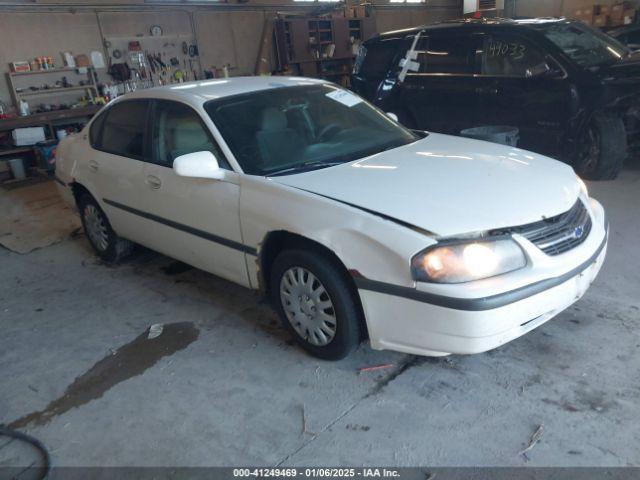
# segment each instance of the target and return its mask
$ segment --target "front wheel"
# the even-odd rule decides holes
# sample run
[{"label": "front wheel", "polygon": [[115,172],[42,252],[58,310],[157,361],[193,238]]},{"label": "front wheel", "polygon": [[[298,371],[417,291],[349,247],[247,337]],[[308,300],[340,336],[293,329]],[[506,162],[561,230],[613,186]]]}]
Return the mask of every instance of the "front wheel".
[{"label": "front wheel", "polygon": [[581,177],[588,180],[610,180],[617,177],[628,154],[627,137],[624,122],[620,117],[612,114],[596,114],[592,119],[585,133],[578,150],[578,156],[575,166],[576,173]]},{"label": "front wheel", "polygon": [[120,238],[113,230],[104,212],[93,197],[89,194],[85,194],[78,200],[78,205],[82,222],[86,236],[96,253],[105,261],[111,263],[116,263],[133,251],[134,244],[127,240]]},{"label": "front wheel", "polygon": [[285,327],[302,347],[313,355],[326,360],[338,360],[345,357],[356,348],[361,339],[360,322],[360,309],[353,290],[341,268],[323,255],[304,250],[287,250],[278,255],[271,270],[270,287],[271,299]]}]

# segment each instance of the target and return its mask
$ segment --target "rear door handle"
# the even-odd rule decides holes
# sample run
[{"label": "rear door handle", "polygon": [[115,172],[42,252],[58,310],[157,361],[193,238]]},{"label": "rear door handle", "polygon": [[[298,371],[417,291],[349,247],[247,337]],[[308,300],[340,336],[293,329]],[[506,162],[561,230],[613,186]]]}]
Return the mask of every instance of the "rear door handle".
[{"label": "rear door handle", "polygon": [[96,172],[97,172],[99,168],[99,164],[95,160],[91,160],[88,162],[88,166],[91,171]]},{"label": "rear door handle", "polygon": [[162,184],[161,180],[157,177],[152,175],[148,175],[146,178],[146,183],[153,189],[158,189],[160,188]]}]

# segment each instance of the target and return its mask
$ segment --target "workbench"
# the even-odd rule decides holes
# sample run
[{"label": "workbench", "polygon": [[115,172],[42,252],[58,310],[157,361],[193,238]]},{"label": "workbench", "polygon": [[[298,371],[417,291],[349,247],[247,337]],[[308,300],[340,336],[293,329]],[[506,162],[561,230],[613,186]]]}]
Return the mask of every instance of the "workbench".
[{"label": "workbench", "polygon": [[[96,113],[100,110],[101,105],[87,105],[89,106],[39,113],[26,116],[19,116],[11,118],[0,119],[0,133],[12,131],[17,128],[36,127],[44,127],[46,140],[51,141],[56,139],[56,126],[72,123],[83,123],[87,121]],[[27,146],[16,146],[0,147],[0,162],[10,159],[11,157],[30,158],[29,163],[37,162],[37,149],[36,145],[29,145]]]}]

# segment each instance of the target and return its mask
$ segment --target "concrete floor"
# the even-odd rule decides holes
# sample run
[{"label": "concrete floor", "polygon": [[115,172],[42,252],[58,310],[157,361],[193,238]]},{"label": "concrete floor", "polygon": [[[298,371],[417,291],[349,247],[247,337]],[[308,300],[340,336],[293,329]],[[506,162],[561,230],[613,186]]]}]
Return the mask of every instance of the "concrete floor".
[{"label": "concrete floor", "polygon": [[[81,466],[133,465],[140,466],[268,465],[597,466],[640,465],[640,376],[640,213],[640,171],[627,171],[616,181],[590,184],[591,192],[606,206],[611,224],[609,254],[600,276],[582,300],[550,322],[522,338],[487,354],[431,359],[373,350],[365,345],[343,362],[329,363],[309,357],[290,342],[271,311],[254,293],[202,272],[185,268],[167,258],[144,250],[118,268],[98,263],[83,235],[22,255],[0,248],[0,379],[0,423],[17,424],[49,445],[56,465]],[[159,322],[166,325],[157,348],[145,348],[148,327]],[[539,425],[544,425],[541,439],[526,455],[520,454]],[[359,373],[360,367],[392,363],[388,369]],[[0,452],[0,464],[15,464],[15,458]]]}]

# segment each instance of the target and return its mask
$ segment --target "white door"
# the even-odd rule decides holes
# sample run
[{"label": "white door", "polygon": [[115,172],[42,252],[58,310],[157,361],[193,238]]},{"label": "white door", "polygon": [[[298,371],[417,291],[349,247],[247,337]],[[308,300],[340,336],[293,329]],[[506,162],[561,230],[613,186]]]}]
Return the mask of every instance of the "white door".
[{"label": "white door", "polygon": [[[157,234],[151,248],[237,283],[249,286],[245,258],[246,253],[255,261],[255,248],[243,244],[239,219],[239,202],[240,190],[237,173],[231,171],[215,141],[197,112],[188,105],[171,101],[159,100],[154,102],[152,115],[151,156],[152,162],[145,163],[143,170],[145,184],[143,190],[144,204],[143,209],[156,223],[155,230]],[[229,169],[224,180],[216,180],[181,177],[173,172],[173,160],[180,155],[206,150],[214,154],[223,168]]]},{"label": "white door", "polygon": [[151,222],[131,213],[131,209],[140,209],[142,199],[140,192],[144,184],[143,166],[148,155],[146,138],[149,100],[131,100],[121,102],[109,107],[93,125],[98,131],[92,128],[91,137],[92,149],[91,158],[86,161],[87,170],[86,174],[89,188],[103,207],[114,230],[118,235],[146,245],[152,237],[148,230],[153,226]]}]

